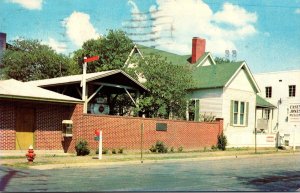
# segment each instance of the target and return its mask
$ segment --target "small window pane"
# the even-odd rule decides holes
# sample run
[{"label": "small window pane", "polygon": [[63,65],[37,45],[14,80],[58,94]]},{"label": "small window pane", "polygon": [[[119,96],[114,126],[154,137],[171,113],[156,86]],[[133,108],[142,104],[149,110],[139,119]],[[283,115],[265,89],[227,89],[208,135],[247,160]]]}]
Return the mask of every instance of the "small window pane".
[{"label": "small window pane", "polygon": [[238,113],[234,113],[234,124],[238,124]]},{"label": "small window pane", "polygon": [[245,111],[244,106],[245,108],[245,103],[243,102],[241,102],[240,107],[240,113],[244,113]]},{"label": "small window pane", "polygon": [[243,125],[244,123],[244,114],[241,114],[240,117],[240,125]]},{"label": "small window pane", "polygon": [[234,101],[234,113],[237,113],[238,111],[238,101]]}]

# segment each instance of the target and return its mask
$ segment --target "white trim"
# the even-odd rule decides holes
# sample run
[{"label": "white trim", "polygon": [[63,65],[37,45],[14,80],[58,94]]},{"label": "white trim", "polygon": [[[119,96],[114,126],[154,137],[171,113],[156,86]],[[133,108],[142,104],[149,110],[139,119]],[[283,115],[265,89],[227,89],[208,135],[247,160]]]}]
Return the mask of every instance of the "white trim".
[{"label": "white trim", "polygon": [[256,90],[256,93],[260,93],[261,91],[252,74],[245,61],[243,61],[243,63],[241,65],[231,77],[226,83],[224,87],[228,87],[229,85],[238,74],[241,70],[244,66],[245,68],[245,70],[247,74],[250,78],[253,83],[254,86]]},{"label": "white trim", "polygon": [[135,105],[137,108],[137,105],[133,98],[130,94],[126,88],[124,88],[124,89],[132,101]]},{"label": "white trim", "polygon": [[88,103],[98,92],[102,89],[104,85],[102,85],[90,96],[87,100]]},{"label": "white trim", "polygon": [[[247,107],[247,102],[245,101],[233,100],[232,111],[233,114],[232,117],[233,118],[232,123],[233,126],[240,126],[245,127],[246,125],[246,119],[247,119],[246,117],[248,116],[247,111],[248,110]],[[244,104],[244,114],[243,112],[244,117],[243,120],[243,124],[240,124],[240,116],[241,114],[240,109],[242,101]],[[238,112],[236,112],[234,111],[235,107],[235,102],[238,102]],[[234,123],[235,113],[237,113],[237,124]]]},{"label": "white trim", "polygon": [[209,52],[206,57],[201,60],[203,61],[200,61],[198,65],[195,67],[201,67],[204,62],[205,62],[208,57],[210,58],[214,65],[216,65],[216,63],[212,57],[210,52]]},{"label": "white trim", "polygon": [[144,58],[140,51],[137,47],[137,45],[134,45],[134,46],[129,55],[125,63],[124,63],[126,67],[128,65],[129,59],[130,61],[132,54],[133,56],[134,51],[137,50],[139,54],[142,58],[143,60]]}]

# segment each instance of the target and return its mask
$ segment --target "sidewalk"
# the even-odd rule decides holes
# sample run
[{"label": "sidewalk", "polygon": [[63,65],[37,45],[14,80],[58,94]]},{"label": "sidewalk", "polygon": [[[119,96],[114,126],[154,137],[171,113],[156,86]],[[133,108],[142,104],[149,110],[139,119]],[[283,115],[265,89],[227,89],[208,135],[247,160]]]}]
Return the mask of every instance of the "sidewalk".
[{"label": "sidewalk", "polygon": [[[141,155],[138,153],[112,154],[106,155],[108,154],[103,155],[101,160],[98,159],[98,155],[78,156],[74,154],[65,154],[61,152],[53,151],[38,151],[34,151],[37,155],[32,165],[28,165],[26,157],[24,152],[20,153],[21,152],[6,152],[5,156],[1,153],[0,160],[0,164],[11,167],[18,167],[36,169],[42,170],[49,169],[59,168],[74,167],[96,167],[111,165],[141,164]],[[288,150],[281,150],[277,151],[271,150],[258,150],[256,155],[253,149],[249,149],[251,150],[223,151],[197,152],[167,153],[165,154],[147,153],[143,153],[143,163],[169,162],[190,161],[212,160],[225,159],[232,159],[252,157],[265,156],[271,156],[288,155],[300,156],[300,151],[298,150],[295,152]]]}]

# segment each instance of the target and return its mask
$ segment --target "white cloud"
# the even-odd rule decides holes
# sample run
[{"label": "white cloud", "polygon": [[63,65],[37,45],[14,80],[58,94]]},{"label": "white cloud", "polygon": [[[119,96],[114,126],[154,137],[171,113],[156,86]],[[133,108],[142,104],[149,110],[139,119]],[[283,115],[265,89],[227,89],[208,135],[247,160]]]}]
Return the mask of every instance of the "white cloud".
[{"label": "white cloud", "polygon": [[295,10],[295,14],[300,14],[300,8],[298,8]]},{"label": "white cloud", "polygon": [[63,25],[66,29],[66,34],[75,45],[80,46],[86,41],[90,39],[94,39],[99,37],[101,35],[97,33],[97,32],[94,26],[91,24],[89,15],[85,13],[79,12],[74,11],[69,17],[64,19],[63,24]]},{"label": "white cloud", "polygon": [[252,13],[248,12],[243,8],[239,6],[228,3],[224,3],[222,11],[220,11],[214,14],[213,20],[217,22],[218,23],[225,23],[233,25],[239,27],[237,26],[242,26],[249,25],[249,23],[254,23],[257,21],[257,17],[256,13]]},{"label": "white cloud", "polygon": [[[257,33],[255,26],[258,18],[256,13],[250,12],[239,6],[228,3],[225,2],[221,10],[214,12],[206,3],[201,0],[157,0],[157,5],[150,8],[151,16],[152,19],[150,24],[154,26],[151,30],[155,32],[153,36],[159,38],[151,44],[162,45],[157,48],[180,54],[191,54],[192,37],[206,38],[206,50],[211,52],[214,54],[224,54],[226,50],[230,50],[237,49],[237,43],[240,41]],[[133,1],[130,2],[136,6]]]},{"label": "white cloud", "polygon": [[42,6],[43,0],[8,0],[8,2],[14,3],[18,4],[27,9],[34,10],[34,9],[41,10],[42,8]]},{"label": "white cloud", "polygon": [[50,46],[51,47],[56,51],[59,53],[64,53],[67,49],[67,45],[65,43],[59,42],[53,38],[48,38],[48,41],[44,41],[43,43]]}]

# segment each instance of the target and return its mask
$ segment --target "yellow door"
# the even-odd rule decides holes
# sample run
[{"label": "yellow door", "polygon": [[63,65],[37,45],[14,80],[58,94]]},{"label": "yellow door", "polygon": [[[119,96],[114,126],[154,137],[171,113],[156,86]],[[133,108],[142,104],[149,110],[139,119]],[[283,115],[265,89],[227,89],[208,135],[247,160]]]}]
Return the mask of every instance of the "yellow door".
[{"label": "yellow door", "polygon": [[17,108],[16,125],[16,150],[26,150],[31,145],[35,145],[33,144],[34,140],[34,123],[35,121],[34,116],[35,112],[34,109],[26,108],[20,107],[22,108]]}]

